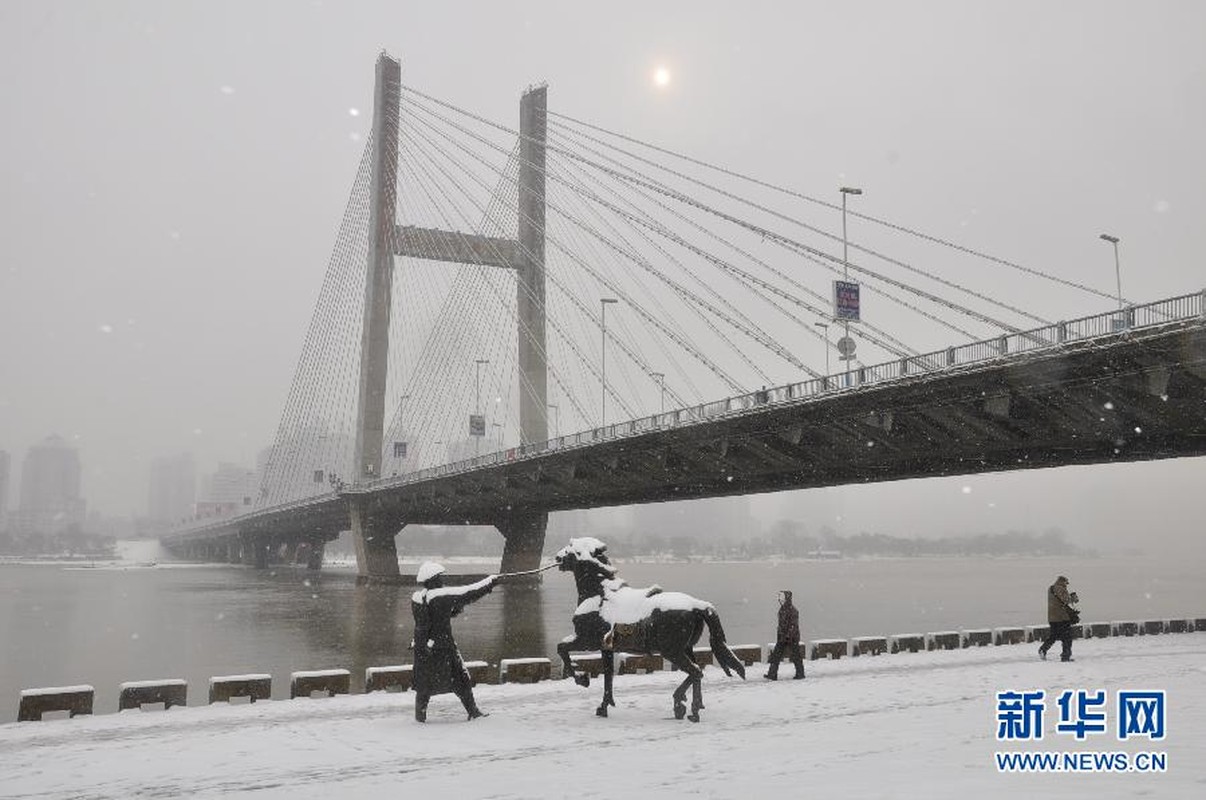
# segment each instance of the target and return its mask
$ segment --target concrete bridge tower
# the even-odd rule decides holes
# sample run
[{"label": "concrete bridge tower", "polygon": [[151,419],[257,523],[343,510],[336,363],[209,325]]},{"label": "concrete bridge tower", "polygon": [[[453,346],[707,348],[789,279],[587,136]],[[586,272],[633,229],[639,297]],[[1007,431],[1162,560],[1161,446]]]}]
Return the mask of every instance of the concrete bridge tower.
[{"label": "concrete bridge tower", "polygon": [[[546,86],[529,89],[521,98],[518,229],[515,240],[396,224],[396,192],[401,76],[400,63],[383,52],[377,60],[374,102],[369,244],[366,276],[355,451],[355,484],[379,478],[381,472],[394,257],[401,256],[512,269],[516,274],[521,443],[542,442],[548,439],[547,372],[545,288],[545,226]],[[372,504],[353,495],[350,501],[350,516],[361,581],[388,581],[399,576],[395,536],[407,521],[376,513]],[[546,509],[501,509],[493,522],[505,539],[501,571],[527,570],[538,565],[547,526]]]}]

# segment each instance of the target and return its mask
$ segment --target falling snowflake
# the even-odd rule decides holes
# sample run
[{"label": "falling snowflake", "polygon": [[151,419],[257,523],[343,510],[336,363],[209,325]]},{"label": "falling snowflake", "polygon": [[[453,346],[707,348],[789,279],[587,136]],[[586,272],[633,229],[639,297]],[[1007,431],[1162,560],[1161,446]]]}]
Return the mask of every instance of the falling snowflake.
[{"label": "falling snowflake", "polygon": [[966,494],[970,494],[972,491],[972,487],[966,485],[961,488],[961,492],[966,495]]},{"label": "falling snowflake", "polygon": [[1112,401],[1109,401],[1105,402],[1103,407],[1107,410],[1112,410],[1114,409],[1114,405]]},{"label": "falling snowflake", "polygon": [[1156,213],[1163,214],[1168,212],[1171,208],[1171,204],[1166,200],[1163,199],[1156,202],[1153,207],[1153,211]]},{"label": "falling snowflake", "polygon": [[234,88],[228,85],[224,85],[220,88],[220,92],[225,95],[231,95],[235,92]]},{"label": "falling snowflake", "polygon": [[348,109],[348,114],[353,117],[358,117],[360,113],[359,109],[353,107]]},{"label": "falling snowflake", "polygon": [[113,332],[113,327],[108,324],[101,324],[99,327],[99,331],[105,334],[109,334]]}]

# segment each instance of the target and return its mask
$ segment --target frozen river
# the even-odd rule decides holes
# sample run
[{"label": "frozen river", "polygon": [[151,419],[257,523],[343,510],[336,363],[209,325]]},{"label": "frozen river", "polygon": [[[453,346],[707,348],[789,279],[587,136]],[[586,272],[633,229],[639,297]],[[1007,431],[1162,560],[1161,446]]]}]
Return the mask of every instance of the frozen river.
[{"label": "frozen river", "polygon": [[[0,696],[4,699],[3,721],[15,719],[18,693],[22,688],[89,683],[96,687],[96,713],[115,712],[120,681],[180,677],[190,681],[190,704],[204,703],[208,677],[263,671],[274,675],[274,696],[287,697],[289,671],[347,667],[358,692],[367,666],[408,663],[412,623],[408,587],[357,587],[351,570],[329,569],[318,575],[294,568],[262,571],[241,567],[160,564],[154,567],[0,564]],[[732,643],[765,643],[773,638],[777,589],[793,589],[802,615],[803,636],[808,639],[1045,623],[1045,587],[1061,572],[1081,595],[1085,621],[1206,616],[1206,564],[1168,559],[1110,557],[1093,559],[883,559],[733,563],[619,563],[620,575],[637,587],[654,583],[714,602]],[[571,630],[570,619],[576,600],[571,577],[550,571],[541,587],[503,586],[466,611],[454,624],[464,657],[497,662],[498,658],[555,655],[555,644]],[[497,563],[455,564],[450,571],[490,572]]]}]

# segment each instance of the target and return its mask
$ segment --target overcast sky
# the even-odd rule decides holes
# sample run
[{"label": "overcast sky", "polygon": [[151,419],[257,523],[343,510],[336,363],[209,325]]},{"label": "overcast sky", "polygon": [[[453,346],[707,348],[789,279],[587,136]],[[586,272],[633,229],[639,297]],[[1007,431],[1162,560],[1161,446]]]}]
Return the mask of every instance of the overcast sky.
[{"label": "overcast sky", "polygon": [[[1195,2],[502,3],[312,2],[79,2],[8,0],[0,5],[0,232],[0,443],[18,466],[27,447],[56,431],[80,447],[89,506],[107,513],[144,513],[148,460],[157,455],[191,449],[205,472],[222,459],[252,464],[256,451],[271,441],[369,124],[374,60],[382,48],[403,59],[403,82],[500,121],[515,122],[518,96],[527,85],[547,80],[552,108],[821,196],[848,182],[865,188],[863,210],[1110,292],[1114,282],[1112,255],[1098,233],[1120,235],[1124,294],[1138,302],[1206,288],[1206,48],[1206,4]],[[857,529],[932,533],[1060,525],[1081,540],[1124,541],[1166,519],[1188,536],[1200,530],[1200,460],[1062,470],[783,495],[754,501],[760,517],[798,514],[837,519]],[[1108,303],[1088,297],[1065,317],[1107,310]],[[1017,275],[977,275],[981,289]],[[669,86],[654,86],[658,66],[670,71]]]}]

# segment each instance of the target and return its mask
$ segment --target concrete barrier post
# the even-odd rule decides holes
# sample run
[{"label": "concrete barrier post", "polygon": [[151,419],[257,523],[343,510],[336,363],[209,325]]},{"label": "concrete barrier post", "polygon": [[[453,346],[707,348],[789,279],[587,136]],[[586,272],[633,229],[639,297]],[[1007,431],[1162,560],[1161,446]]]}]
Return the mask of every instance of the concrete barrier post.
[{"label": "concrete barrier post", "polygon": [[81,714],[92,715],[94,694],[94,688],[89,685],[76,685],[78,686],[34,688],[21,691],[18,715],[18,721],[41,721],[43,712],[66,711],[71,718]]},{"label": "concrete barrier post", "polygon": [[518,658],[514,659],[501,659],[500,664],[500,679],[502,683],[534,683],[549,679],[551,675],[551,661],[547,658]]},{"label": "concrete barrier post", "polygon": [[271,676],[267,674],[238,675],[211,677],[209,683],[209,703],[228,702],[233,698],[240,697],[248,697],[252,703],[260,699],[267,700],[271,698]]},{"label": "concrete barrier post", "polygon": [[315,691],[326,692],[328,696],[333,697],[338,694],[348,694],[350,690],[350,672],[345,669],[330,669],[332,670],[300,671],[291,673],[291,700],[300,697],[310,698]]},{"label": "concrete barrier post", "polygon": [[187,697],[187,681],[180,679],[167,679],[165,680],[133,681],[120,684],[119,711],[138,708],[145,704],[163,703],[166,711],[174,705],[185,706]]},{"label": "concrete barrier post", "polygon": [[409,690],[413,683],[413,665],[397,665],[393,666],[371,667],[366,669],[365,682],[365,692],[370,693],[376,691],[397,691],[404,692]]}]

